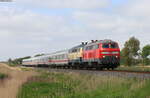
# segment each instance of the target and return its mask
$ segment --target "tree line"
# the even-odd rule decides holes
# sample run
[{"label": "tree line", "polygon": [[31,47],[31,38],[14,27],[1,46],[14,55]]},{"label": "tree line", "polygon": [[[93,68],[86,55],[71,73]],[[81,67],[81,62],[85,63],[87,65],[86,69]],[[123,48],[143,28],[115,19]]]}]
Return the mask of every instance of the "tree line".
[{"label": "tree line", "polygon": [[26,59],[32,58],[30,57],[32,56],[28,56],[21,58],[17,58],[13,60],[10,58],[8,60],[8,65],[13,66],[21,65],[23,60]]},{"label": "tree line", "polygon": [[[21,65],[23,60],[26,59],[28,59],[32,57],[30,56],[25,56],[27,57],[17,58],[12,60],[10,57],[7,62],[10,66],[14,66]],[[46,54],[36,54],[34,57],[42,56]]]},{"label": "tree line", "polygon": [[121,65],[131,66],[138,65],[150,65],[150,44],[146,45],[141,49],[140,48],[140,42],[137,38],[133,37],[130,38],[130,39],[125,42],[124,47],[121,51]]},{"label": "tree line", "polygon": [[[146,45],[141,49],[140,46],[140,42],[137,38],[133,37],[130,38],[130,39],[126,41],[122,50],[121,51],[121,65],[131,66],[138,65],[150,65],[150,44]],[[22,64],[22,60],[27,59],[32,57],[30,56],[26,56],[28,57],[18,58],[13,60],[11,59],[8,60],[8,64],[13,66],[17,65],[21,65]],[[33,57],[36,57],[41,56],[45,54],[38,54]]]}]

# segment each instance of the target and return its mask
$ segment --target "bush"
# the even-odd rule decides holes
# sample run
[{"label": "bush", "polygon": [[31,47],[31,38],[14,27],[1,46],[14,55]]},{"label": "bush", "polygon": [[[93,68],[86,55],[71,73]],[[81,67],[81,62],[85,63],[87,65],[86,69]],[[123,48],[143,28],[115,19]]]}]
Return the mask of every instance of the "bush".
[{"label": "bush", "polygon": [[143,61],[144,65],[150,65],[150,59],[146,58],[144,58]]},{"label": "bush", "polygon": [[7,77],[7,75],[5,74],[0,73],[0,79],[3,79]]}]

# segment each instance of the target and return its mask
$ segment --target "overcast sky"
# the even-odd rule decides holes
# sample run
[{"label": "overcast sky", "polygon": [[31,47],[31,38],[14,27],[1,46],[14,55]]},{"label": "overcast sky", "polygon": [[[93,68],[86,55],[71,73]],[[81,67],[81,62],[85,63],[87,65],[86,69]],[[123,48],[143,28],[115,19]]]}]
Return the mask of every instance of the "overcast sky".
[{"label": "overcast sky", "polygon": [[0,3],[0,46],[1,44],[0,51],[0,60],[6,60],[9,58],[23,57],[25,56],[34,55],[40,53],[48,53],[72,47],[72,46],[80,44],[83,41],[88,41],[94,39],[102,40],[103,39],[110,39],[114,40],[118,42],[121,48],[123,47],[125,41],[129,39],[130,37],[134,36],[141,41],[141,47],[147,44],[150,44],[150,0],[13,0],[13,2],[5,3]]}]

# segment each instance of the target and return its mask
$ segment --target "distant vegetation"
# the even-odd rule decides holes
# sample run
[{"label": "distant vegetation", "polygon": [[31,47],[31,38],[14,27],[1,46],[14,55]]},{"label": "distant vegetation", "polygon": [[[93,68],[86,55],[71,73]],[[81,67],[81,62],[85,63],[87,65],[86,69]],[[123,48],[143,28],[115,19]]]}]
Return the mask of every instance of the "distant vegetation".
[{"label": "distant vegetation", "polygon": [[27,83],[24,84],[20,90],[20,91],[17,98],[146,98],[150,97],[149,88],[150,90],[150,80],[141,80],[134,78],[125,78],[102,76],[86,75],[75,73],[55,73],[43,72],[41,76],[38,76],[30,78]]},{"label": "distant vegetation", "polygon": [[46,54],[38,54],[33,57],[35,57],[42,56]]},{"label": "distant vegetation", "polygon": [[8,77],[8,75],[1,73],[0,74],[0,79],[4,79],[4,78]]},{"label": "distant vegetation", "polygon": [[150,65],[150,45],[148,45],[144,46],[141,50],[140,47],[140,42],[137,38],[133,37],[132,37],[127,41],[125,42],[124,47],[121,51],[121,64],[124,65],[128,66],[143,65]]},{"label": "distant vegetation", "polygon": [[[32,57],[30,56],[25,56],[27,57],[17,58],[12,60],[10,57],[7,62],[8,64],[8,65],[12,66],[16,66],[21,65],[23,60],[26,59],[28,59]],[[38,54],[33,57],[43,56],[45,54]]]},{"label": "distant vegetation", "polygon": [[8,61],[8,65],[13,66],[21,65],[22,64],[22,60],[27,59],[32,57],[28,56],[27,57],[19,58],[12,60],[11,57]]}]

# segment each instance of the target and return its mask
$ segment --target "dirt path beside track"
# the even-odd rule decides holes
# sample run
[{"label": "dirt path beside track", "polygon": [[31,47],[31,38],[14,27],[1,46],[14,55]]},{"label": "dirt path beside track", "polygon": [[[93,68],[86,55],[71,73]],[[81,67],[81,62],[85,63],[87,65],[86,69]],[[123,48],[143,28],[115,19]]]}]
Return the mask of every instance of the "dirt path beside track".
[{"label": "dirt path beside track", "polygon": [[23,71],[18,67],[9,67],[8,65],[1,63],[0,64],[0,72],[3,73],[8,74],[9,76],[8,78],[0,81],[0,98],[16,98],[18,92],[20,87],[21,87],[22,84],[26,82],[29,77],[36,75],[36,73],[32,71]]}]

